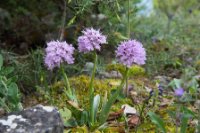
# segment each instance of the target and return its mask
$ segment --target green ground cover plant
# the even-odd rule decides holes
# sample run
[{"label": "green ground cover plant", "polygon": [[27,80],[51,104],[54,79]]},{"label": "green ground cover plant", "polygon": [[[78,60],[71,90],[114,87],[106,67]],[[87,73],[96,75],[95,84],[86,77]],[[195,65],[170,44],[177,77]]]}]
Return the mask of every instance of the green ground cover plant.
[{"label": "green ground cover plant", "polygon": [[[199,96],[200,82],[199,78],[200,72],[200,31],[200,25],[199,21],[200,15],[199,4],[199,0],[176,0],[152,0],[152,10],[143,14],[139,13],[146,8],[140,5],[143,0],[44,0],[40,2],[20,0],[2,0],[0,3],[0,45],[1,49],[0,64],[0,109],[3,108],[5,112],[20,111],[24,107],[28,107],[40,103],[47,105],[57,106],[63,118],[66,132],[136,132],[140,133],[147,132],[172,132],[191,133],[200,131],[200,111]],[[137,111],[133,114],[124,114],[125,110],[121,106],[128,105]]]}]

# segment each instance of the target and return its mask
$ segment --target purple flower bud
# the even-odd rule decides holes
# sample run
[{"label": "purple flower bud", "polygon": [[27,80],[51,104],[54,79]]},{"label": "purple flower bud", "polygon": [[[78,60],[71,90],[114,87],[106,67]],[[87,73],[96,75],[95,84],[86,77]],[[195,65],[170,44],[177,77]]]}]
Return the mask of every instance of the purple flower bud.
[{"label": "purple flower bud", "polygon": [[99,30],[96,30],[92,28],[88,29],[90,28],[87,29],[81,32],[83,32],[83,35],[79,37],[78,38],[78,48],[80,52],[87,53],[91,51],[98,50],[100,51],[101,47],[101,45],[107,43],[106,40],[106,36],[102,35]]},{"label": "purple flower bud", "polygon": [[184,89],[182,88],[178,88],[174,90],[176,91],[174,92],[176,96],[177,96],[181,97],[184,93]]},{"label": "purple flower bud", "polygon": [[74,51],[74,47],[73,46],[69,44],[64,41],[63,42],[57,41],[52,41],[47,43],[47,48],[45,50],[46,54],[45,57],[44,61],[45,59],[45,65],[49,68],[47,69],[51,70],[56,67],[60,67],[60,64],[64,62],[67,62],[68,64],[72,64],[74,63],[74,59],[72,55],[73,55]]},{"label": "purple flower bud", "polygon": [[162,97],[163,91],[163,86],[160,85],[160,84],[158,85],[159,95],[161,95]]},{"label": "purple flower bud", "polygon": [[145,64],[146,57],[146,53],[144,47],[143,49],[143,45],[138,41],[134,40],[130,40],[122,42],[121,43],[118,47],[116,51],[116,56],[119,62],[124,65],[128,67],[130,67],[134,64],[142,65]]}]

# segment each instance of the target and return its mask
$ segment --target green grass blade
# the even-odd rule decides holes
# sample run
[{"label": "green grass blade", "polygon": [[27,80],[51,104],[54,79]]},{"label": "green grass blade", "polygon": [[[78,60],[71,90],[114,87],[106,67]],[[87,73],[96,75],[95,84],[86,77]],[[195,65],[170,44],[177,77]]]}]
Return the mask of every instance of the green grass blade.
[{"label": "green grass blade", "polygon": [[0,57],[0,71],[3,65],[3,58],[1,54]]},{"label": "green grass blade", "polygon": [[166,133],[166,131],[164,123],[162,119],[157,115],[153,112],[149,112],[148,115],[149,115],[151,120],[157,127],[158,128],[162,131],[160,132]]},{"label": "green grass blade", "polygon": [[181,133],[186,133],[187,129],[187,127],[188,117],[183,116],[181,120]]}]

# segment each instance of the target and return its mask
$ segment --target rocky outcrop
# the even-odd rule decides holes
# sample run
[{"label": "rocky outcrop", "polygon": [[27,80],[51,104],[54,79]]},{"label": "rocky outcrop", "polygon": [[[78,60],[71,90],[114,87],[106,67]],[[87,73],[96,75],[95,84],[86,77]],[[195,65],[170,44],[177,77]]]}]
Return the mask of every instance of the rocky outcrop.
[{"label": "rocky outcrop", "polygon": [[24,110],[20,112],[11,113],[4,117],[0,118],[0,133],[63,133],[64,127],[63,128],[63,123],[61,119],[60,115],[57,109],[53,107],[47,106],[37,105],[37,106],[30,108]]}]

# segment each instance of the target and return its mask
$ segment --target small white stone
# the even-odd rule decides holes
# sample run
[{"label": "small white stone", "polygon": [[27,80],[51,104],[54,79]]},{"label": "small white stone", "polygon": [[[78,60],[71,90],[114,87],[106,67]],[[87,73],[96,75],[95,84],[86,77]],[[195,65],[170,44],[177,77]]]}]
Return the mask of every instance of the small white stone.
[{"label": "small white stone", "polygon": [[130,114],[136,114],[136,112],[137,112],[135,108],[128,105],[129,104],[126,104],[122,105],[122,109],[123,108],[125,107],[124,112],[125,115]]},{"label": "small white stone", "polygon": [[93,13],[91,16],[92,19],[95,19],[96,17],[95,13],[94,15]]},{"label": "small white stone", "polygon": [[102,20],[107,18],[106,15],[102,14],[98,14],[98,16],[97,16],[99,20]]},{"label": "small white stone", "polygon": [[26,120],[27,119],[21,118],[20,117],[19,121],[25,122]]},{"label": "small white stone", "polygon": [[152,90],[153,89],[146,86],[145,87],[145,88],[147,92],[151,92]]},{"label": "small white stone", "polygon": [[42,123],[36,123],[35,126],[42,126]]},{"label": "small white stone", "polygon": [[20,115],[15,117],[18,119],[22,118],[22,116]]},{"label": "small white stone", "polygon": [[47,106],[43,106],[42,108],[48,112],[51,112],[55,109],[53,107]]}]

